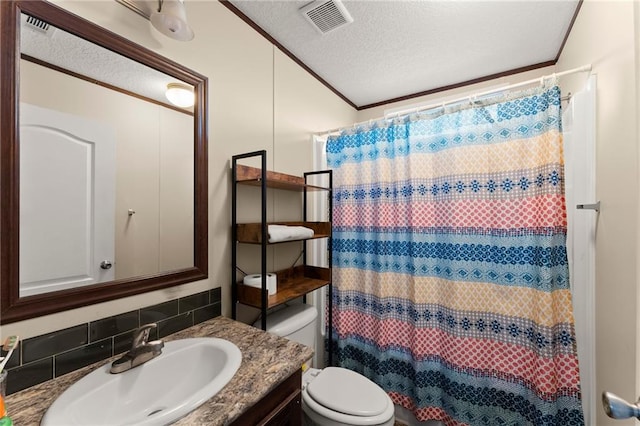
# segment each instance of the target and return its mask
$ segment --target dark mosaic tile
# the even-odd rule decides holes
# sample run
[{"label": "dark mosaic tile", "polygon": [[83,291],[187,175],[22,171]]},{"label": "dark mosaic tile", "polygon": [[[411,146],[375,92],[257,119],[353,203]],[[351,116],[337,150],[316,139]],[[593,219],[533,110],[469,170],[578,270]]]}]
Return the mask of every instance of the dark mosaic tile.
[{"label": "dark mosaic tile", "polygon": [[151,323],[155,323],[168,318],[178,315],[179,311],[179,303],[177,299],[171,301],[148,307],[140,309],[140,325]]},{"label": "dark mosaic tile", "polygon": [[222,308],[220,303],[214,303],[213,305],[205,306],[204,308],[196,309],[193,313],[193,321],[194,325],[219,316],[222,315]]},{"label": "dark mosaic tile", "polygon": [[191,311],[195,309],[200,308],[209,304],[209,291],[199,293],[179,299],[179,313],[185,313]]},{"label": "dark mosaic tile", "polygon": [[53,358],[49,357],[38,361],[23,365],[23,366],[7,370],[8,372],[6,393],[9,395],[27,388],[44,382],[53,379]]},{"label": "dark mosaic tile", "polygon": [[157,340],[159,337],[159,325],[158,327],[151,329],[149,333],[148,340],[148,341]]},{"label": "dark mosaic tile", "polygon": [[139,312],[137,311],[130,312],[110,317],[89,323],[89,330],[90,342],[93,342],[117,335],[127,331],[133,330],[139,326]]},{"label": "dark mosaic tile", "polygon": [[88,323],[77,326],[35,337],[27,339],[22,342],[22,349],[23,363],[26,363],[51,356],[86,344],[88,339]]},{"label": "dark mosaic tile", "polygon": [[112,356],[112,339],[111,338],[90,344],[84,347],[60,354],[55,357],[55,373],[56,377],[66,374],[70,372],[94,363]]},{"label": "dark mosaic tile", "polygon": [[206,306],[202,308],[197,309],[193,312],[194,316],[194,325],[216,317],[221,315],[221,303],[214,303],[216,304]]},{"label": "dark mosaic tile", "polygon": [[214,317],[217,317],[222,315],[221,309],[222,305],[222,303],[221,302],[217,302],[212,305],[215,313]]},{"label": "dark mosaic tile", "polygon": [[114,355],[122,353],[127,351],[131,349],[132,344],[133,340],[133,336],[132,332],[127,332],[129,333],[124,333],[120,335],[114,336]]},{"label": "dark mosaic tile", "polygon": [[210,290],[210,303],[214,303],[221,302],[221,288],[219,287]]},{"label": "dark mosaic tile", "polygon": [[189,312],[169,319],[158,322],[158,337],[162,338],[168,335],[187,328],[193,326],[193,312]]},{"label": "dark mosaic tile", "polygon": [[149,340],[154,340],[185,329],[193,325],[221,315],[221,288],[216,288],[204,292],[119,315],[24,340],[14,352],[6,367],[9,372],[7,393],[14,393],[120,353],[128,351],[131,347],[134,329],[141,325],[149,323],[157,323],[158,327],[150,332]]}]

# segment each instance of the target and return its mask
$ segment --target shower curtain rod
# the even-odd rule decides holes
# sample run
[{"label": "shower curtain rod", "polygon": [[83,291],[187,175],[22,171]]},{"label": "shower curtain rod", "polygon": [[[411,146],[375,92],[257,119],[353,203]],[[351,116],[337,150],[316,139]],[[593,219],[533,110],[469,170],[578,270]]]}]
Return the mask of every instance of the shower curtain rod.
[{"label": "shower curtain rod", "polygon": [[375,122],[394,118],[436,108],[442,108],[447,105],[461,102],[467,100],[472,100],[476,98],[489,95],[495,93],[537,83],[542,84],[545,79],[559,77],[580,72],[586,72],[591,71],[592,67],[590,63],[576,68],[561,72],[548,75],[518,83],[511,84],[511,85],[469,95],[452,100],[408,109],[374,119],[355,123],[350,126],[346,126],[325,131],[313,133],[317,135],[322,135],[336,133],[348,128],[355,127],[359,125],[368,124]]}]

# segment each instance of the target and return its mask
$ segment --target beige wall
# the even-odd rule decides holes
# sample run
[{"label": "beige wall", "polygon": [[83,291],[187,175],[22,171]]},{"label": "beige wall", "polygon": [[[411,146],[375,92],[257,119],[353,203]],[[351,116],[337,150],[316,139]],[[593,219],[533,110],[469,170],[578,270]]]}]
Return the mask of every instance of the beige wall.
[{"label": "beige wall", "polygon": [[[596,194],[602,204],[597,224],[596,249],[596,331],[596,396],[607,389],[630,401],[637,400],[637,369],[638,320],[637,316],[638,278],[637,268],[638,248],[638,139],[637,127],[638,113],[636,51],[638,42],[634,17],[639,6],[637,2],[624,1],[620,2],[585,1],[557,66],[558,70],[567,69],[590,62],[597,77]],[[596,425],[609,425],[636,424],[635,420],[615,421],[607,417],[601,407],[597,407]],[[563,80],[563,91],[577,91],[585,79],[576,75]]]},{"label": "beige wall", "polygon": [[69,326],[222,286],[223,314],[230,316],[230,158],[233,154],[262,149],[268,150],[269,167],[285,173],[300,174],[311,167],[311,151],[310,134],[330,128],[347,125],[355,121],[356,111],[305,72],[264,38],[216,1],[186,3],[188,18],[196,34],[194,41],[186,43],[171,40],[152,29],[149,22],[114,1],[54,1],[64,8],[209,77],[209,279],[168,289],[121,299],[35,319],[1,326],[3,335],[16,334],[26,338]]},{"label": "beige wall", "polygon": [[421,106],[438,105],[442,103],[459,99],[473,94],[496,89],[500,87],[505,87],[509,85],[551,74],[555,71],[555,67],[547,67],[504,77],[455,89],[403,101],[364,110],[358,112],[358,122],[364,122],[370,120],[374,120],[384,116],[386,111],[394,115],[396,109],[404,110],[413,108],[417,106]]},{"label": "beige wall", "polygon": [[[194,181],[193,116],[177,113],[167,108],[160,108],[159,113],[160,156],[159,161],[160,176],[159,185],[159,231],[158,238],[160,242],[158,261],[159,271],[174,270],[193,266]],[[123,207],[123,213],[128,209]]]}]

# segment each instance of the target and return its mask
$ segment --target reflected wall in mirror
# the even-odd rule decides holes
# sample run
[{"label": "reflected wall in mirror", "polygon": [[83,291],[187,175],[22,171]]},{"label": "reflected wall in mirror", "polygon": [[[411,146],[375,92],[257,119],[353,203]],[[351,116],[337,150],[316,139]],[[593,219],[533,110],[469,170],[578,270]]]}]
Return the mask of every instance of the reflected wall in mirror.
[{"label": "reflected wall in mirror", "polygon": [[186,268],[193,266],[193,113],[167,105],[163,102],[166,86],[176,82],[173,78],[66,32],[23,13],[20,24],[20,254],[20,297],[103,282]]},{"label": "reflected wall in mirror", "polygon": [[[13,1],[1,3],[3,60],[1,75],[2,190],[1,295],[1,323],[14,321],[201,279],[207,277],[207,191],[206,78],[44,1]],[[168,83],[179,82],[193,87],[196,102],[193,108],[184,109],[167,105],[163,95]]]}]

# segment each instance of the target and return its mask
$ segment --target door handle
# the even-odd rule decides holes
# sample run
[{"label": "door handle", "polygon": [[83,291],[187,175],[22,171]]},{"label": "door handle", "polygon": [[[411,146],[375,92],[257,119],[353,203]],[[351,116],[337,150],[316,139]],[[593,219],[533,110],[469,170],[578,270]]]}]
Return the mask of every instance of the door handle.
[{"label": "door handle", "polygon": [[640,420],[640,400],[633,404],[632,404],[610,392],[603,392],[602,396],[602,400],[605,412],[610,417],[616,419],[624,419],[634,417]]},{"label": "door handle", "polygon": [[100,267],[105,270],[107,270],[111,268],[112,266],[112,262],[108,260],[104,260],[100,263]]}]

